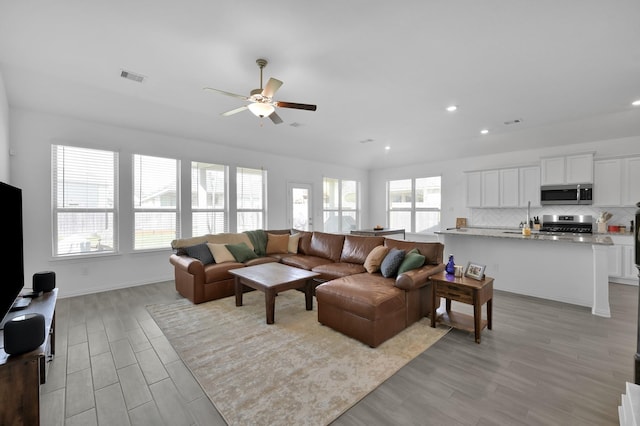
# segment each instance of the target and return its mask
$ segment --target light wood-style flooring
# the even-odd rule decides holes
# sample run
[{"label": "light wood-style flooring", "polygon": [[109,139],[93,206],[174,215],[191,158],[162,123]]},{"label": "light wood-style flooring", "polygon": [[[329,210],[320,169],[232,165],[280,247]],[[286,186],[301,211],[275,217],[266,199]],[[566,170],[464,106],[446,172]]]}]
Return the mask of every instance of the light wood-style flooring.
[{"label": "light wood-style flooring", "polygon": [[[493,329],[483,331],[481,344],[475,344],[472,334],[454,330],[406,366],[335,421],[336,425],[618,425],[617,409],[627,381],[633,381],[633,360],[636,344],[636,319],[638,304],[638,287],[610,284],[611,319],[592,316],[590,309],[495,291]],[[41,425],[225,425],[223,420],[145,309],[146,305],[179,299],[171,281],[59,300],[57,308],[56,355],[49,368],[47,383],[41,387]],[[469,311],[467,306],[453,302],[453,310]]]}]

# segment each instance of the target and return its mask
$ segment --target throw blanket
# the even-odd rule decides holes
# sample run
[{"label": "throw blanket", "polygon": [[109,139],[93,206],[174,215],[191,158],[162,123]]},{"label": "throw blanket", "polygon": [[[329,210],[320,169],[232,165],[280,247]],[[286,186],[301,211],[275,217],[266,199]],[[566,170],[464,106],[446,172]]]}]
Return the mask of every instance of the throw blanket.
[{"label": "throw blanket", "polygon": [[267,233],[263,230],[255,230],[251,231],[244,231],[245,235],[246,233],[254,247],[254,252],[259,256],[266,256],[267,237]]}]

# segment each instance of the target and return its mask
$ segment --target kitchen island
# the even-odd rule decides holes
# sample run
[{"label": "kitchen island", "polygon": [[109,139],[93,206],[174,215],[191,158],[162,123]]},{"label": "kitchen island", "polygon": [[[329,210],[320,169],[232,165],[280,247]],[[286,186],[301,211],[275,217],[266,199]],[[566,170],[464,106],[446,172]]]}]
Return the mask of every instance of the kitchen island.
[{"label": "kitchen island", "polygon": [[533,233],[529,236],[525,236],[517,229],[461,228],[436,232],[438,239],[445,244],[445,254],[453,254],[457,265],[466,265],[469,261],[487,266],[485,273],[494,277],[494,288],[500,290],[578,305],[590,307],[593,315],[610,317],[608,282],[608,247],[614,244],[610,238],[606,236],[588,234],[574,235],[552,235],[541,233]]}]

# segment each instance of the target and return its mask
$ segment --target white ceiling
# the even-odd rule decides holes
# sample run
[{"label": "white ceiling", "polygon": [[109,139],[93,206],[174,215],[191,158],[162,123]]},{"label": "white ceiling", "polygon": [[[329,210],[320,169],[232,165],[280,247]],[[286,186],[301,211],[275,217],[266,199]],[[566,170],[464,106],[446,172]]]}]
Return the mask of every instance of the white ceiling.
[{"label": "white ceiling", "polygon": [[[89,120],[186,137],[255,150],[370,169],[451,158],[640,135],[640,107],[633,108],[630,102],[640,98],[640,0],[413,0],[398,2],[273,0],[269,2],[196,0],[22,1],[0,0],[0,66],[11,106],[56,112]],[[247,111],[225,118],[219,114],[245,104],[242,100],[201,90],[207,86],[245,95],[260,85],[256,58],[269,59],[263,75],[285,81],[274,98],[285,101],[318,104],[317,112],[277,109],[285,123],[276,126],[268,119],[260,120]],[[149,77],[140,85],[119,77],[122,68]],[[450,103],[460,107],[454,114],[444,110]],[[522,124],[507,126],[503,122],[522,118]],[[490,129],[489,135],[479,135],[482,128]]]}]

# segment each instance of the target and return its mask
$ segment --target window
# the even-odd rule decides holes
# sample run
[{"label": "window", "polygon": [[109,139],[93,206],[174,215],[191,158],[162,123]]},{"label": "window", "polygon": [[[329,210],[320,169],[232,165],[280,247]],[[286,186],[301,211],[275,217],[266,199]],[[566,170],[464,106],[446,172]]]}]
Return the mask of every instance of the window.
[{"label": "window", "polygon": [[52,172],[53,256],[81,255],[99,252],[116,252],[118,248],[117,234],[118,164],[118,154],[115,152],[59,145],[52,145]]},{"label": "window", "polygon": [[238,167],[236,173],[237,218],[237,232],[241,232],[249,230],[263,229],[265,226],[264,220],[265,214],[265,189],[266,174],[264,170]]},{"label": "window", "polygon": [[359,202],[358,189],[359,185],[357,181],[349,180],[343,180],[331,178],[324,178],[323,183],[323,220],[325,232],[340,233],[347,233],[351,230],[357,229],[359,222]]},{"label": "window", "polygon": [[226,232],[228,228],[227,221],[228,213],[226,209],[226,186],[227,166],[196,162],[191,162],[191,189],[192,219],[192,235],[199,235],[212,234]]},{"label": "window", "polygon": [[179,164],[178,160],[174,159],[137,155],[133,155],[133,162],[134,244],[134,250],[169,248],[171,241],[179,236],[178,180]]},{"label": "window", "polygon": [[424,233],[432,233],[440,228],[441,191],[441,176],[388,181],[388,219],[389,227],[393,229],[404,228],[407,232]]}]

